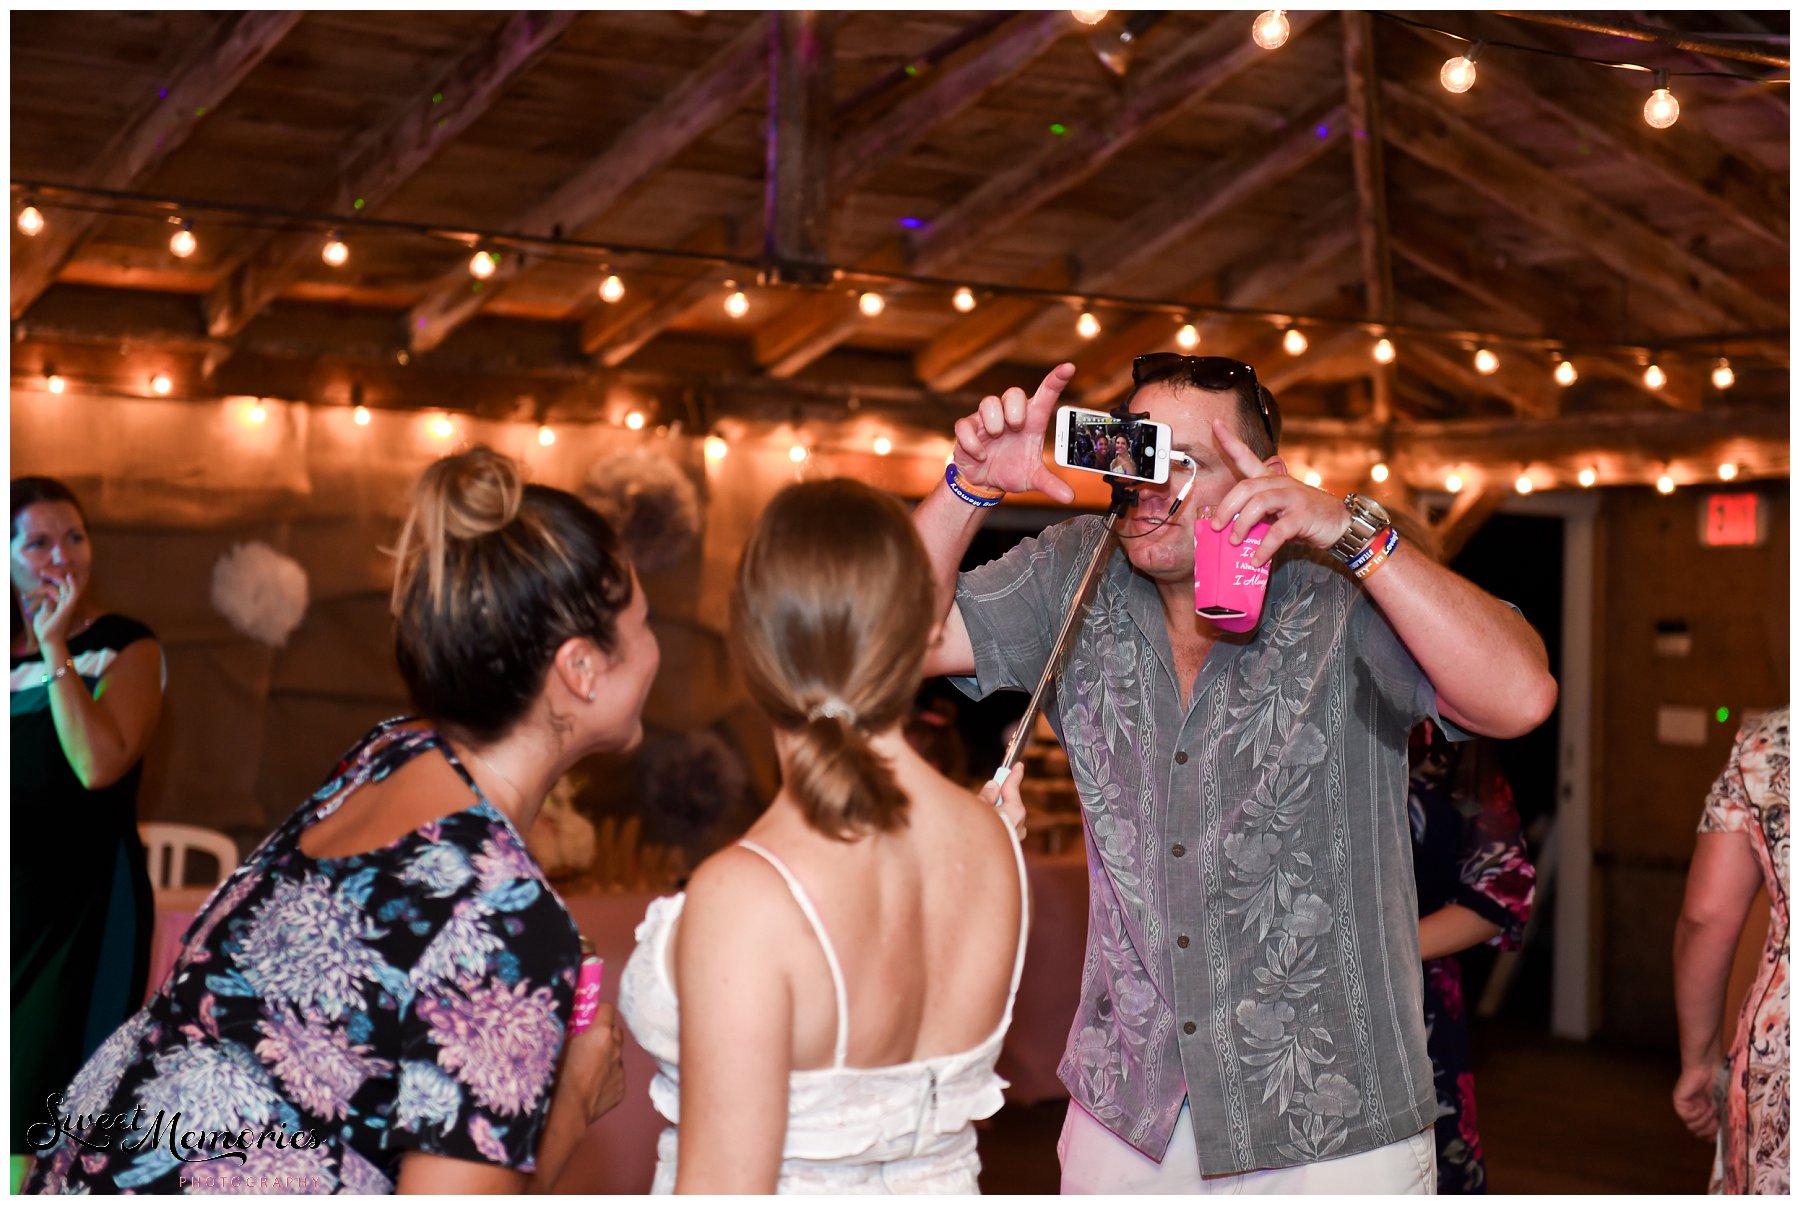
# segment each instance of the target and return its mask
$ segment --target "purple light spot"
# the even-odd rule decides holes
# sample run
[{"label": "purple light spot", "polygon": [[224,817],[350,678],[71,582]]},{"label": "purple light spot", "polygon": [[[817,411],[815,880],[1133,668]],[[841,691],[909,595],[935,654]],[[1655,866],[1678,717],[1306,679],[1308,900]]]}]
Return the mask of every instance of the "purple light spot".
[{"label": "purple light spot", "polygon": [[159,99],[163,99],[167,97],[169,91],[167,87],[159,88]]},{"label": "purple light spot", "polygon": [[426,325],[427,321],[423,316],[416,319],[415,325],[419,329],[424,329]]},{"label": "purple light spot", "polygon": [[1328,124],[1322,123],[1315,127],[1315,132],[1318,138],[1325,139],[1330,136],[1330,130]]},{"label": "purple light spot", "polygon": [[898,224],[909,229],[918,229],[926,225],[922,218],[907,216],[898,219]]}]

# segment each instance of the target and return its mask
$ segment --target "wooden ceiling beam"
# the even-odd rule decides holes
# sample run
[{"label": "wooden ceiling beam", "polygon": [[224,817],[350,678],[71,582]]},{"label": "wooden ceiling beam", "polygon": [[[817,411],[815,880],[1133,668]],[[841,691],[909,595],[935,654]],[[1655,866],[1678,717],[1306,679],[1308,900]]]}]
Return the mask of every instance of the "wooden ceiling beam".
[{"label": "wooden ceiling beam", "polygon": [[[572,236],[603,215],[621,197],[738,109],[766,79],[768,39],[767,18],[761,16],[684,80],[660,104],[624,132],[545,200],[504,223],[508,229],[545,236],[559,231]],[[407,316],[408,343],[415,353],[433,349],[495,297],[523,269],[521,255],[504,255],[497,271],[485,282],[473,281],[461,262],[429,287]]]},{"label": "wooden ceiling beam", "polygon": [[[891,239],[856,264],[868,270],[893,271],[897,262],[918,275],[936,276],[952,267],[972,250],[1101,170],[1110,159],[1142,136],[1217,90],[1266,54],[1244,35],[1234,18],[1221,14],[1148,73],[1130,78],[1119,101],[1070,134],[988,180],[934,221],[918,237]],[[790,376],[849,336],[858,326],[858,311],[830,293],[783,313],[781,326],[765,339],[759,331],[757,357],[774,376]],[[1299,36],[1325,16],[1322,12],[1289,14],[1292,37]]]},{"label": "wooden ceiling beam", "polygon": [[[510,16],[497,32],[486,35],[442,75],[420,90],[389,124],[365,136],[349,154],[334,179],[313,195],[305,210],[331,213],[372,212],[427,164],[442,147],[462,134],[524,73],[563,37],[577,13],[522,11]],[[320,240],[316,233],[288,233],[270,230],[244,251],[241,263],[206,296],[203,304],[208,334],[222,338],[235,336],[318,259]]]},{"label": "wooden ceiling beam", "polygon": [[[1371,377],[1377,366],[1371,356],[1372,340],[1364,331],[1345,330],[1311,343],[1306,351],[1299,356],[1282,356],[1281,361],[1259,372],[1258,380],[1279,398],[1284,391],[1300,385],[1319,382],[1332,382]],[[1371,414],[1371,421],[1386,422],[1386,418],[1377,419]]]},{"label": "wooden ceiling beam", "polygon": [[827,243],[831,199],[833,15],[812,10],[787,10],[771,13],[769,21],[769,74],[764,211],[764,257],[778,264],[823,271],[830,258]]},{"label": "wooden ceiling beam", "polygon": [[[726,272],[714,264],[683,259],[659,263],[656,287],[632,287],[617,304],[598,303],[581,321],[578,338],[582,352],[609,367],[622,363],[677,316],[694,306],[706,293],[718,293]],[[728,219],[716,218],[703,223],[678,244],[679,249],[702,254],[732,254],[745,242]]]},{"label": "wooden ceiling beam", "polygon": [[[1352,126],[1352,160],[1358,206],[1358,227],[1363,269],[1366,312],[1373,319],[1385,323],[1394,318],[1394,287],[1389,245],[1389,219],[1385,186],[1384,145],[1372,19],[1367,12],[1347,11],[1343,14],[1343,44],[1346,84],[1346,103]],[[1392,417],[1392,368],[1373,363],[1371,371],[1374,422],[1385,423]]]},{"label": "wooden ceiling beam", "polygon": [[[144,187],[164,161],[188,140],[207,114],[217,109],[301,20],[301,11],[255,11],[224,15],[175,72],[161,99],[146,98],[137,116],[109,142],[82,183],[88,186],[123,191]],[[15,257],[11,267],[11,311],[14,321],[22,316],[74,257],[102,217],[100,213],[59,209],[37,238],[14,240]]]},{"label": "wooden ceiling beam", "polygon": [[1457,494],[1448,511],[1430,530],[1436,545],[1437,559],[1446,564],[1453,561],[1467,543],[1499,508],[1507,496],[1507,488],[1497,481],[1467,487]]},{"label": "wooden ceiling beam", "polygon": [[1467,364],[1426,343],[1417,342],[1408,344],[1403,353],[1405,365],[1458,394],[1475,397],[1491,396],[1500,398],[1522,415],[1541,417],[1555,414],[1560,401],[1552,391],[1558,388],[1546,373],[1538,389],[1533,390],[1500,373],[1485,377]]},{"label": "wooden ceiling beam", "polygon": [[1730,327],[1745,321],[1756,327],[1786,326],[1788,309],[1759,295],[1732,276],[1643,223],[1592,197],[1557,173],[1537,164],[1400,84],[1386,80],[1381,89],[1389,138],[1408,154],[1454,178],[1615,271],[1674,301],[1705,322]]}]

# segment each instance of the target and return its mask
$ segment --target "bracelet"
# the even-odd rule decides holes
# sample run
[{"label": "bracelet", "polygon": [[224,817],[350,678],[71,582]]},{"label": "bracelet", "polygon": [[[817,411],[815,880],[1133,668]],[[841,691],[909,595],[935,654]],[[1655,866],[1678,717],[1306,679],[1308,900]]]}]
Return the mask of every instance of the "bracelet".
[{"label": "bracelet", "polygon": [[48,685],[54,681],[60,680],[75,670],[75,659],[71,656],[65,658],[61,664],[52,672],[45,672],[41,677],[41,685]]},{"label": "bracelet", "polygon": [[945,481],[954,494],[963,501],[978,508],[990,507],[997,504],[1006,496],[1006,492],[989,487],[964,485],[960,482],[956,465],[952,462],[946,466]]},{"label": "bracelet", "polygon": [[[1391,555],[1399,543],[1398,530],[1390,526],[1385,533],[1385,540],[1379,536],[1366,551],[1355,560],[1365,560],[1360,566],[1353,561],[1351,566],[1356,577],[1360,580],[1365,579],[1383,564]],[[1377,543],[1382,546],[1377,550]]]}]

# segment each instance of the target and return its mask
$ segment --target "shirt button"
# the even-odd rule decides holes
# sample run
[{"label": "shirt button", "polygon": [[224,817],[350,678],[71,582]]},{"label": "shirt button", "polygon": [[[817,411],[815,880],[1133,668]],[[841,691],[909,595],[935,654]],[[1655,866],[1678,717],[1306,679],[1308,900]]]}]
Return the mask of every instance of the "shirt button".
[{"label": "shirt button", "polygon": [[1188,760],[1188,756],[1187,751],[1183,750],[1177,752],[1175,756],[1175,762],[1179,765],[1185,765]]},{"label": "shirt button", "polygon": [[1190,938],[1184,934],[1177,937],[1176,943],[1179,947],[1184,949],[1189,947],[1190,942]]},{"label": "shirt button", "polygon": [[1171,848],[1171,852],[1174,857],[1179,858],[1183,857],[1186,852],[1185,846],[1180,843],[1176,843]]},{"label": "shirt button", "polygon": [[1194,1022],[1190,1021],[1183,1024],[1183,1032],[1188,1035],[1195,1034],[1197,1026]]}]

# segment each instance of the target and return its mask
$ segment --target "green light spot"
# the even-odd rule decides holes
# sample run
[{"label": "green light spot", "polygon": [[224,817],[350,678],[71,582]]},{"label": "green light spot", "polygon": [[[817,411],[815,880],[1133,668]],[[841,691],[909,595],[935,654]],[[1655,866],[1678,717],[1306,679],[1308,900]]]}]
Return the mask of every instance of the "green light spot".
[{"label": "green light spot", "polygon": [[1061,123],[1053,123],[1050,127],[1050,132],[1054,135],[1061,136],[1067,134],[1067,127]]},{"label": "green light spot", "polygon": [[1716,710],[1715,715],[1717,721],[1722,724],[1728,722],[1730,715],[1729,708],[1721,706]]},{"label": "green light spot", "polygon": [[438,121],[437,126],[440,129],[447,127],[447,118],[443,118]]},{"label": "green light spot", "polygon": [[443,94],[439,92],[433,95],[431,102],[433,105],[441,103],[443,99]]},{"label": "green light spot", "polygon": [[352,207],[359,210],[365,207],[365,199],[360,197],[355,199]]},{"label": "green light spot", "polygon": [[911,77],[916,77],[919,73],[919,68],[915,65],[909,64],[904,69],[906,74]]},{"label": "green light spot", "polygon": [[475,293],[480,293],[483,289],[483,283],[480,281],[473,281],[471,284],[471,291]]},{"label": "green light spot", "polygon": [[207,111],[206,107],[203,106],[196,109],[196,117],[204,117]]}]

